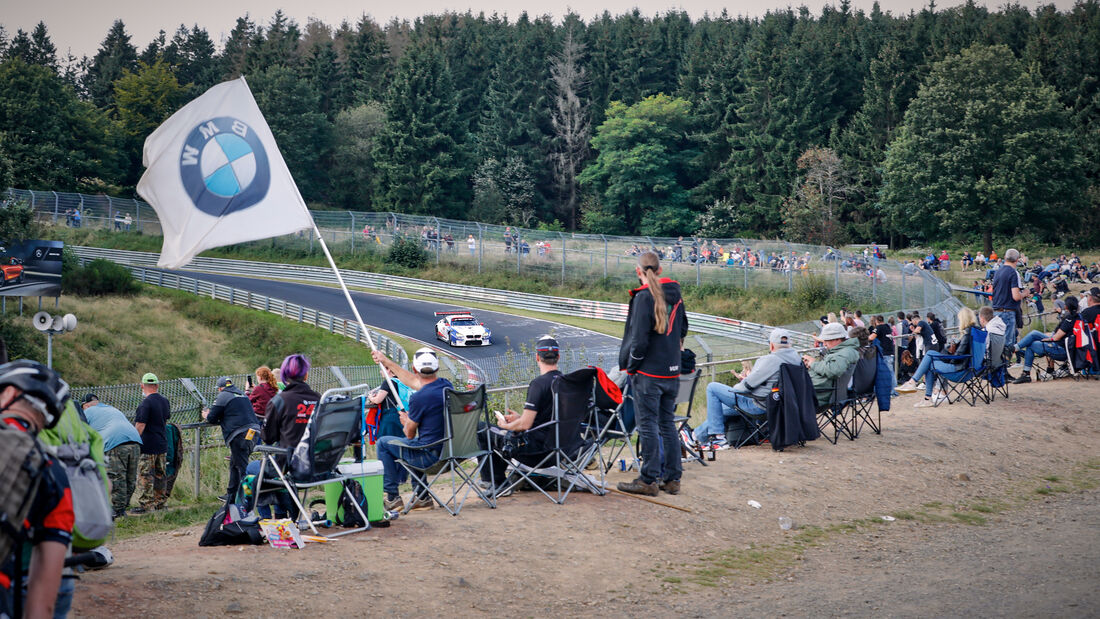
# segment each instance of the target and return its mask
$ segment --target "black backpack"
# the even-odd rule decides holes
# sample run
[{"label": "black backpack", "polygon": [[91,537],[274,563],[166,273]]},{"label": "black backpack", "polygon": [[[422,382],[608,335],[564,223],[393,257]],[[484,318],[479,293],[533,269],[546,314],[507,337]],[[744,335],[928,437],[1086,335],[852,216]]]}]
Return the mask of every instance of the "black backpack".
[{"label": "black backpack", "polygon": [[199,542],[199,546],[254,545],[264,544],[264,540],[260,529],[258,517],[253,516],[246,518],[241,517],[239,508],[228,499],[215,513],[208,522]]},{"label": "black backpack", "polygon": [[[333,524],[349,528],[358,528],[366,525],[346,492],[341,492],[336,514],[315,514],[313,520],[330,520]],[[368,510],[368,503],[360,483],[356,479],[345,480],[345,485],[353,496],[355,501],[365,515]],[[381,522],[372,523],[372,526],[389,526],[389,521],[384,518]],[[310,508],[324,503],[324,499],[318,499],[310,502]]]}]

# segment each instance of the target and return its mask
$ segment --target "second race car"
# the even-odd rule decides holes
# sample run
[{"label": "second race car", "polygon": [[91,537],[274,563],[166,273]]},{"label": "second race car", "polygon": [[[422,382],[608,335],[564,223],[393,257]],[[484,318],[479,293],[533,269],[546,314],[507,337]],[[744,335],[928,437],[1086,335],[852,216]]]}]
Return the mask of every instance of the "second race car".
[{"label": "second race car", "polygon": [[486,346],[491,344],[491,331],[480,322],[469,311],[445,311],[443,312],[435,312],[435,316],[439,317],[435,329],[437,339],[445,341],[451,346]]}]

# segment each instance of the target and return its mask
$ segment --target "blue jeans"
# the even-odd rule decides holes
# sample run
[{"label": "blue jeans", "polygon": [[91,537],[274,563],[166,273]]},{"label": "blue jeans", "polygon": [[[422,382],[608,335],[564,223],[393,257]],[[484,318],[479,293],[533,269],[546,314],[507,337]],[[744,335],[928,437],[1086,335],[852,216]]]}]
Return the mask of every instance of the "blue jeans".
[{"label": "blue jeans", "polygon": [[[952,363],[947,361],[942,361],[937,358],[945,355],[945,353],[934,351],[928,351],[922,359],[916,371],[913,375],[912,380],[916,382],[926,375],[930,373],[930,369],[934,368],[937,372],[946,373],[958,371],[959,367]],[[935,382],[930,375],[925,381],[925,396],[929,397],[932,395]]]},{"label": "blue jeans", "polygon": [[[439,460],[439,452],[438,448],[430,450],[414,449],[407,449],[402,443],[412,446],[426,444],[418,439],[390,436],[382,438],[377,442],[377,454],[384,467],[383,488],[389,497],[399,494],[399,487],[407,478],[407,471],[395,461],[399,458],[416,467],[427,467]],[[414,483],[414,490],[418,496],[423,489]]]},{"label": "blue jeans", "polygon": [[642,462],[640,474],[642,481],[649,483],[660,481],[678,481],[683,473],[679,438],[674,419],[675,403],[679,388],[679,378],[655,378],[635,373],[630,377],[636,411],[636,418]]},{"label": "blue jeans", "polygon": [[695,430],[695,437],[697,441],[704,442],[708,436],[725,435],[725,421],[726,417],[738,415],[734,410],[735,405],[752,415],[765,415],[766,412],[751,395],[736,390],[732,387],[716,382],[710,382],[706,388],[707,408],[707,417]]},{"label": "blue jeans", "polygon": [[1017,340],[1016,313],[1013,311],[996,311],[995,315],[1000,317],[1006,326],[1004,343],[1005,342],[1005,350],[1010,350],[1015,345]]},{"label": "blue jeans", "polygon": [[1065,359],[1065,350],[1063,342],[1042,342],[1042,340],[1051,336],[1037,331],[1033,331],[1024,336],[1018,343],[1018,348],[1024,352],[1024,361],[1023,370],[1025,373],[1030,372],[1033,366],[1033,361],[1036,356],[1056,357],[1060,359]]}]

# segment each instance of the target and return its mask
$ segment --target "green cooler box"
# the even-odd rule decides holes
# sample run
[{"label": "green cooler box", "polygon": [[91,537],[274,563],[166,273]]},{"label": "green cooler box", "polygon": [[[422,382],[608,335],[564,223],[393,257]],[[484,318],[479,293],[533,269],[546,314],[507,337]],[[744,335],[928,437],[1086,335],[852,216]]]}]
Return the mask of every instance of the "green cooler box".
[{"label": "green cooler box", "polygon": [[[369,460],[359,463],[349,460],[338,465],[337,469],[341,474],[352,475],[362,488],[367,501],[366,513],[369,521],[376,522],[384,519],[383,494],[383,466],[379,460]],[[338,506],[343,489],[341,483],[329,483],[324,486],[326,514],[337,514],[341,519],[344,515]]]}]

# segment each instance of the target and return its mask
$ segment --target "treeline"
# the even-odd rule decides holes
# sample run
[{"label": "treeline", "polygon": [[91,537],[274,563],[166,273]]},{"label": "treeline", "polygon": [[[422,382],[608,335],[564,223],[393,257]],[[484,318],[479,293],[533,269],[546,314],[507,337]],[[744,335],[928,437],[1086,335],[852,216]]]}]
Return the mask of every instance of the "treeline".
[{"label": "treeline", "polygon": [[609,15],[586,22],[573,13],[562,18],[449,13],[381,25],[367,18],[334,26],[311,20],[303,27],[279,12],[265,25],[243,16],[220,46],[202,28],[182,26],[138,50],[121,20],[114,23],[94,58],[59,58],[45,25],[0,37],[0,186],[131,194],[140,172],[144,137],[180,106],[218,82],[245,75],[308,202],[343,209],[393,211],[616,234],[777,236],[810,242],[939,240],[949,236],[1008,234],[1089,245],[1100,240],[1100,0],[1084,0],[1065,12],[1008,5],[995,12],[973,4],[894,15],[879,10],[852,11],[847,1],[813,16],[807,9],[774,11],[761,18],[705,17],[693,21],[684,13]]}]

